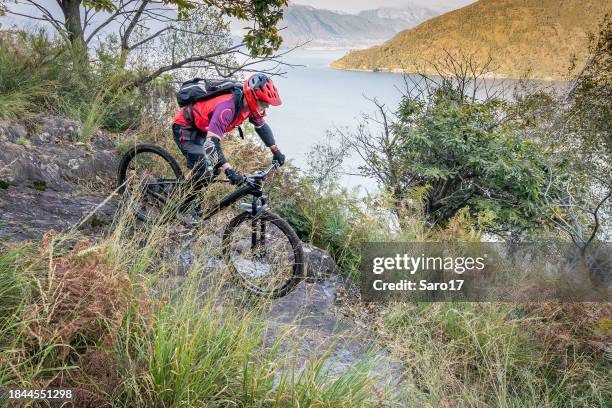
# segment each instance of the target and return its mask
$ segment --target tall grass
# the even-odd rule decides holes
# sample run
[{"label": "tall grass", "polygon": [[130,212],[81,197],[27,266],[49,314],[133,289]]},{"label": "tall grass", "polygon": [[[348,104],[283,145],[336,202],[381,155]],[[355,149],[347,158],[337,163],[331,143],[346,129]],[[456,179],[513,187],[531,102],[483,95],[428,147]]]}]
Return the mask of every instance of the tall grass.
[{"label": "tall grass", "polygon": [[73,388],[81,401],[127,407],[244,406],[317,406],[338,407],[373,406],[383,398],[373,374],[367,361],[358,362],[339,373],[330,371],[329,352],[306,358],[306,363],[296,365],[281,347],[295,328],[275,329],[277,340],[265,345],[263,339],[268,330],[267,315],[270,303],[264,299],[253,298],[237,287],[224,268],[206,269],[209,262],[218,256],[219,248],[209,237],[228,220],[223,217],[207,226],[206,234],[193,236],[193,260],[184,273],[176,274],[182,228],[171,221],[147,226],[137,223],[128,211],[118,218],[111,233],[101,241],[93,242],[74,233],[66,235],[48,235],[38,247],[15,245],[0,254],[3,293],[9,293],[16,287],[31,288],[32,296],[14,295],[2,297],[6,320],[0,332],[1,386],[39,387],[60,386]]},{"label": "tall grass", "polygon": [[0,116],[0,120],[12,120],[25,118],[40,113],[53,112],[80,121],[82,125],[80,136],[82,142],[89,142],[95,130],[99,128],[114,131],[121,131],[135,127],[140,120],[143,96],[137,89],[126,89],[126,85],[129,81],[129,74],[113,65],[113,59],[106,57],[90,66],[74,66],[74,58],[64,44],[49,38],[44,32],[34,33],[0,31]]},{"label": "tall grass", "polygon": [[612,396],[608,381],[604,362],[596,355],[589,353],[561,353],[539,337],[538,327],[550,324],[525,313],[525,309],[519,305],[488,303],[440,303],[436,304],[395,305],[387,310],[380,324],[394,352],[404,356],[405,370],[413,373],[416,391],[409,396],[414,403],[425,402],[435,405],[489,406],[504,407],[557,407],[566,406],[583,407],[606,406]]},{"label": "tall grass", "polygon": [[[26,279],[23,275],[23,270],[26,264],[23,260],[28,258],[30,254],[30,247],[25,245],[15,248],[7,248],[0,242],[0,277],[0,346],[4,348],[7,344],[7,340],[13,338],[19,330],[20,320],[22,316],[24,306],[28,303],[29,297],[29,293]],[[6,384],[11,375],[11,371],[8,365],[4,363],[0,365],[0,386]],[[4,358],[0,357],[0,362],[4,362]]]},{"label": "tall grass", "polygon": [[341,189],[331,188],[321,191],[316,188],[310,179],[299,174],[295,168],[288,168],[285,176],[271,193],[271,198],[275,204],[275,210],[285,218],[294,228],[302,240],[313,244],[328,251],[343,272],[348,276],[358,279],[358,269],[361,258],[361,246],[362,242],[382,240],[389,232],[388,220],[376,211],[369,211],[367,199],[357,197],[354,193]]},{"label": "tall grass", "polygon": [[[154,314],[149,336],[142,340],[130,341],[133,331],[125,332],[121,344],[138,344],[136,355],[148,356],[139,363],[145,365],[149,374],[146,381],[134,381],[128,395],[134,396],[149,395],[151,405],[176,406],[321,406],[366,406],[372,404],[372,394],[368,391],[375,387],[375,377],[370,372],[366,362],[358,363],[340,375],[332,375],[323,367],[328,360],[326,356],[313,356],[309,365],[299,367],[288,363],[285,355],[279,351],[281,345],[295,328],[289,327],[281,330],[272,345],[264,346],[262,339],[268,330],[267,315],[270,303],[260,299],[254,299],[242,290],[236,290],[235,283],[224,268],[203,273],[206,264],[220,254],[218,244],[203,237],[193,242],[196,257],[178,288],[162,279],[157,279],[154,284],[164,300]],[[160,247],[160,242],[167,242],[169,230],[161,226],[155,227],[158,236],[153,239],[150,230],[146,232],[147,246]],[[206,227],[207,232],[218,231],[228,221],[229,214],[211,221]],[[129,223],[117,227],[116,234],[128,227]],[[173,268],[168,265],[161,270],[169,271]]]},{"label": "tall grass", "polygon": [[57,71],[46,59],[55,49],[46,47],[49,43],[44,33],[30,35],[23,33],[12,34],[0,32],[0,81],[0,120],[12,120],[28,116],[46,110],[57,97],[58,87],[56,75]]}]

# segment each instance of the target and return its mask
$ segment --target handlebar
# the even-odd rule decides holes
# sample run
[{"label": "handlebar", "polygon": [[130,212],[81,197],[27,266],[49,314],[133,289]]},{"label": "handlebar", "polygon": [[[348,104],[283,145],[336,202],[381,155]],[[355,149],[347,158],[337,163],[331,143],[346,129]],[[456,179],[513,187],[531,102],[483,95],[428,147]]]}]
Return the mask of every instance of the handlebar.
[{"label": "handlebar", "polygon": [[[261,180],[265,180],[269,174],[271,172],[276,169],[280,167],[279,161],[273,161],[271,165],[265,169],[259,170],[252,174],[244,175],[244,180],[241,185],[250,181]],[[229,183],[229,180],[225,179],[215,179],[211,182],[216,183]]]},{"label": "handlebar", "polygon": [[275,170],[280,166],[279,162],[275,160],[270,166],[263,170],[256,171],[255,173],[247,175],[245,175],[245,182],[248,182],[249,179],[254,180],[265,180],[269,174],[270,173],[274,170]]}]

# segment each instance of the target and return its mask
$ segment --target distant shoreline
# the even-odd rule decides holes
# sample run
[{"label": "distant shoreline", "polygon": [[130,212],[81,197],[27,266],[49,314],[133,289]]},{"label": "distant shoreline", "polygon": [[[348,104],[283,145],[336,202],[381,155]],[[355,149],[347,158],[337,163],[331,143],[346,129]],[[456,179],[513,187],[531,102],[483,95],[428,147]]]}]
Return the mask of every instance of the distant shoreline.
[{"label": "distant shoreline", "polygon": [[[418,73],[415,72],[407,72],[401,69],[395,68],[389,69],[383,68],[374,70],[370,69],[352,68],[344,68],[334,67],[333,62],[328,65],[329,68],[340,71],[367,72],[374,73],[381,72],[385,73],[402,74],[410,74],[414,75]],[[567,80],[560,79],[552,77],[536,78],[524,78],[516,77],[504,74],[499,74],[490,73],[483,75],[483,78],[490,79],[524,80],[531,80],[549,82],[567,82]],[[436,76],[436,73],[427,73],[428,75],[432,75]]]},{"label": "distant shoreline", "polygon": [[357,45],[328,45],[322,44],[316,45],[306,44],[300,46],[296,48],[294,46],[282,45],[279,50],[286,51],[290,50],[295,48],[296,49],[304,51],[343,51],[346,53],[363,50],[370,48],[373,45],[363,45],[365,44]]}]

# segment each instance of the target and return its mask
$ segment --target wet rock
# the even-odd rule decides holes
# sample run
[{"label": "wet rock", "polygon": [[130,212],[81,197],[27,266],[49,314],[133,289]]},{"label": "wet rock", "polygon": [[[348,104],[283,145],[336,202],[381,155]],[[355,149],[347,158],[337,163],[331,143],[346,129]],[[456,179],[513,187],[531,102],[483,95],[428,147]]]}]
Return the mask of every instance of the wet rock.
[{"label": "wet rock", "polygon": [[[219,267],[218,262],[222,259],[221,248],[221,237],[214,234],[203,234],[195,238],[191,237],[180,242],[169,249],[169,255],[176,260],[177,270],[185,274],[196,260],[201,263],[203,259],[208,259],[204,272],[207,273]],[[334,259],[325,251],[307,243],[302,243],[306,264],[306,281],[310,283],[317,282],[332,282],[336,276],[337,268]],[[246,240],[235,243],[235,248],[240,253],[248,252],[250,247],[250,241]]]},{"label": "wet rock", "polygon": [[[48,229],[65,230],[74,226],[104,201],[113,184],[119,159],[112,148],[112,139],[102,131],[97,134],[100,143],[89,145],[80,144],[75,141],[80,130],[80,124],[74,120],[48,115],[43,115],[28,119],[25,123],[0,122],[0,238],[15,240],[40,238]],[[81,228],[88,233],[97,232],[110,223],[116,208],[116,201],[112,200],[82,222]],[[82,183],[92,185],[92,181],[101,188],[84,191]]]},{"label": "wet rock", "polygon": [[346,279],[339,275],[332,275],[325,280],[312,285],[304,284],[300,284],[289,294],[275,302],[270,311],[270,319],[278,323],[287,324],[298,324],[309,326],[313,329],[323,329],[327,331],[333,331],[336,327],[337,320],[334,313],[329,312],[335,307],[336,295],[336,291],[341,287],[346,285]]},{"label": "wet rock", "polygon": [[[353,284],[341,275],[331,274],[325,280],[311,284],[300,283],[291,293],[280,299],[275,300],[271,305],[266,319],[269,323],[264,334],[264,344],[270,347],[276,344],[280,350],[292,356],[290,367],[298,368],[298,372],[319,358],[324,358],[322,370],[331,378],[338,378],[358,362],[365,362],[369,370],[376,375],[376,381],[381,389],[388,387],[397,391],[403,387],[402,363],[393,359],[388,351],[380,347],[373,334],[367,328],[356,325],[354,321],[341,315],[337,306],[338,293],[347,291]],[[277,377],[283,372],[283,368],[279,368]]]},{"label": "wet rock", "polygon": [[85,196],[79,196],[48,190],[43,191],[23,186],[10,186],[5,189],[0,189],[0,239],[4,239],[16,241],[31,239],[39,239],[49,230],[66,231],[80,224],[79,230],[89,234],[101,233],[112,221],[117,207],[116,200],[112,199],[103,206],[104,197]]},{"label": "wet rock", "polygon": [[313,282],[322,281],[336,272],[336,265],[334,259],[325,251],[312,245],[304,243],[303,247],[306,264],[306,268],[305,273],[308,281]]},{"label": "wet rock", "polygon": [[27,132],[26,127],[22,124],[18,123],[4,122],[0,122],[0,142],[9,142],[14,143],[18,140],[27,136]]}]

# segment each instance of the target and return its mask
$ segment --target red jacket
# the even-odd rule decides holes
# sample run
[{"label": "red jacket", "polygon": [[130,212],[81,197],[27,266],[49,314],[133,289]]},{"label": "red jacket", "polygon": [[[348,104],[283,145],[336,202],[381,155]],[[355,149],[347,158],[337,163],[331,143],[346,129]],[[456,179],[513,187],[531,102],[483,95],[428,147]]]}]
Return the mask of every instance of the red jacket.
[{"label": "red jacket", "polygon": [[[235,115],[235,105],[232,94],[225,94],[212,99],[194,103],[193,105],[194,125],[200,130],[205,133],[209,131],[221,136],[231,131],[249,117],[250,111],[242,112],[242,111]],[[174,124],[185,126],[189,126],[189,123],[185,120],[183,111],[187,107],[182,107],[174,118]],[[262,126],[265,122],[262,120],[258,121],[250,120],[258,127]],[[232,122],[234,116],[236,117]]]}]

